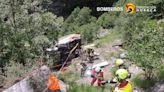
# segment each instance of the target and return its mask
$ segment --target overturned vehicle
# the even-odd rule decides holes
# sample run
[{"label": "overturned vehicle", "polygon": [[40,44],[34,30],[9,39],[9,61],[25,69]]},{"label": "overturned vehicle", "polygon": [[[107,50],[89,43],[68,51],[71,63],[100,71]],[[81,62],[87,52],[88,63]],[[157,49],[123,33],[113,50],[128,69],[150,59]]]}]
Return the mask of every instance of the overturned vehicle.
[{"label": "overturned vehicle", "polygon": [[57,42],[49,48],[46,49],[46,51],[50,56],[50,52],[52,56],[55,52],[57,55],[57,57],[58,59],[56,63],[59,64],[63,64],[66,60],[70,61],[70,60],[79,56],[81,49],[81,38],[80,34],[69,34],[71,35],[67,35],[63,37],[59,38]]}]

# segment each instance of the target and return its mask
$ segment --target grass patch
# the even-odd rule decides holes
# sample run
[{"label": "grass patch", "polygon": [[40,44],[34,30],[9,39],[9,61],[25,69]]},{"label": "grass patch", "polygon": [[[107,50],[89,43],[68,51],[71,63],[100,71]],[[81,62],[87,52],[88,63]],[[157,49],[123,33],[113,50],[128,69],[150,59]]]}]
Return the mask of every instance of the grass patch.
[{"label": "grass patch", "polygon": [[99,44],[102,44],[112,42],[114,39],[121,38],[123,33],[119,31],[111,31],[109,34],[103,37],[98,40]]},{"label": "grass patch", "polygon": [[131,80],[134,86],[138,86],[137,87],[142,89],[146,92],[148,92],[149,88],[153,86],[155,83],[155,81],[153,80],[142,78],[140,78],[144,76],[140,75],[142,76],[138,75],[136,76],[134,76]]},{"label": "grass patch", "polygon": [[108,85],[104,88],[97,87],[93,86],[91,86],[87,84],[76,85],[75,83],[71,83],[69,86],[69,89],[68,87],[67,92],[107,92],[104,90],[108,90],[108,92],[110,92],[111,88],[111,87],[112,86]]},{"label": "grass patch", "polygon": [[68,72],[63,73],[65,74],[60,74],[59,79],[61,79],[63,81],[67,83],[71,83],[75,81],[80,79],[80,74],[76,72],[70,71]]},{"label": "grass patch", "polygon": [[78,85],[71,83],[69,86],[69,87],[67,92],[103,92],[103,90],[101,88],[95,87],[85,84]]},{"label": "grass patch", "polygon": [[160,65],[157,71],[157,80],[164,80],[164,65],[161,64],[161,67]]}]

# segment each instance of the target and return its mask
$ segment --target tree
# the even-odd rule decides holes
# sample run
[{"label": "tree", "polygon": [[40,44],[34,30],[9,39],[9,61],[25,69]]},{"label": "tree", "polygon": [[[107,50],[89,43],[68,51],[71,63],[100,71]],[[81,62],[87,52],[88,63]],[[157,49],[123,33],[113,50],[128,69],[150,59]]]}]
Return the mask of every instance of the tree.
[{"label": "tree", "polygon": [[129,27],[128,33],[132,36],[127,35],[127,37],[130,37],[129,40],[126,40],[126,49],[127,49],[129,53],[128,54],[130,60],[135,62],[138,65],[142,67],[145,71],[146,77],[149,78],[153,79],[157,77],[156,75],[158,70],[160,70],[160,65],[161,67],[162,60],[164,53],[164,47],[163,49],[164,41],[163,37],[164,35],[164,31],[158,27],[157,21],[153,20],[147,20],[147,21],[143,23],[144,22],[139,22],[132,25],[136,25],[132,32]]},{"label": "tree", "polygon": [[98,19],[97,22],[98,25],[103,27],[106,28],[110,28],[114,27],[114,22],[116,19],[116,13],[106,13],[102,14]]},{"label": "tree", "polygon": [[155,6],[157,10],[156,12],[153,12],[149,14],[149,17],[152,19],[160,19],[164,18],[164,14],[163,10],[164,12],[164,8],[163,4],[164,6],[164,1],[162,0],[155,0],[151,2],[150,1],[150,5]]},{"label": "tree", "polygon": [[[0,49],[2,53],[0,53],[0,67],[5,67],[6,65],[10,65],[11,62],[19,63],[23,65],[25,67],[27,63],[39,61],[44,59],[44,47],[47,47],[52,41],[57,39],[60,29],[61,31],[61,27],[63,20],[63,18],[55,16],[50,12],[46,11],[46,8],[43,8],[43,6],[47,6],[51,3],[47,0],[0,0],[0,30],[0,40],[1,44],[0,45]],[[14,69],[12,73],[16,73],[14,71]],[[8,72],[6,71],[2,70],[4,71],[2,72]]]},{"label": "tree", "polygon": [[75,8],[74,10],[68,18],[64,21],[63,28],[63,33],[62,31],[61,35],[66,34],[75,33],[79,33],[83,36],[82,37],[86,43],[88,42],[92,42],[96,37],[96,32],[98,28],[98,26],[96,24],[96,18],[92,16],[91,15],[91,10],[89,8],[85,7],[84,6],[81,10],[79,7]]}]

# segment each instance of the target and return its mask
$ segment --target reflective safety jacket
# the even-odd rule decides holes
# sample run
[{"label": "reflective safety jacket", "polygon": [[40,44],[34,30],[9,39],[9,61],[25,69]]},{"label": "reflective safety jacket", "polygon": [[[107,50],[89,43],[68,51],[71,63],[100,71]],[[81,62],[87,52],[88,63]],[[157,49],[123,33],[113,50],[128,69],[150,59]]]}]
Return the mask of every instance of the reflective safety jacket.
[{"label": "reflective safety jacket", "polygon": [[119,85],[115,88],[114,92],[132,92],[132,86],[127,80],[125,84],[126,85]]},{"label": "reflective safety jacket", "polygon": [[48,89],[50,90],[54,90],[52,91],[56,90],[59,90],[60,89],[59,82],[59,81],[53,74],[52,72],[48,77]]}]

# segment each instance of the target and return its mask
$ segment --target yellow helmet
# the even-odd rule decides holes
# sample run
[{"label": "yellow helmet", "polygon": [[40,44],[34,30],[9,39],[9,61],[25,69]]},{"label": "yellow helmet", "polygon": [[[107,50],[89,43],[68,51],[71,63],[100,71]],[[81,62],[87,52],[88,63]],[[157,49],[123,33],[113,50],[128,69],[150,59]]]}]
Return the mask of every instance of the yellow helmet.
[{"label": "yellow helmet", "polygon": [[117,59],[115,62],[116,66],[119,66],[123,64],[125,62],[121,59]]},{"label": "yellow helmet", "polygon": [[118,69],[116,72],[117,77],[121,79],[126,79],[128,75],[128,71],[125,69]]}]

